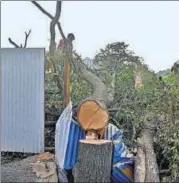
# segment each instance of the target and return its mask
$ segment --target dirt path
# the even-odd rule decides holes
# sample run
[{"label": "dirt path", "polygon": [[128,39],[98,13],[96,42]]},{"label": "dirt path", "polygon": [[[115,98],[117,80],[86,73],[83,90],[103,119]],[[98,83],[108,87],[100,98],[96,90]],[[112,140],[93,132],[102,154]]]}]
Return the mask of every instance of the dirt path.
[{"label": "dirt path", "polygon": [[33,162],[34,158],[34,156],[18,161],[16,161],[2,165],[1,168],[1,182],[37,182],[38,180],[35,174],[33,173],[32,172],[30,166],[29,168],[29,164]]}]

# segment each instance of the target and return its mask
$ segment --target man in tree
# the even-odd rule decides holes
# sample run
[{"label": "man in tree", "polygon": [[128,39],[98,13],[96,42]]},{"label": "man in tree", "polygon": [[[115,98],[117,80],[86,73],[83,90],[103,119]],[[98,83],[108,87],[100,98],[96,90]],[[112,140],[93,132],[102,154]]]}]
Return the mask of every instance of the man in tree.
[{"label": "man in tree", "polygon": [[64,51],[65,46],[67,46],[71,46],[70,47],[72,50],[73,48],[72,42],[75,40],[75,37],[73,33],[69,33],[67,37],[66,44],[66,45],[65,44],[65,40],[63,39],[60,40],[58,45],[57,49],[61,51]]},{"label": "man in tree", "polygon": [[[58,45],[57,47],[57,51],[58,49],[61,53],[65,53],[65,50],[67,54],[72,54],[73,46],[72,42],[75,40],[75,37],[73,33],[69,33],[66,40],[66,44],[65,45],[65,40],[63,39],[60,40]],[[54,66],[52,62],[51,63],[51,67],[50,67],[52,72],[54,72],[55,68],[54,70]],[[66,47],[66,51],[65,49]]]}]

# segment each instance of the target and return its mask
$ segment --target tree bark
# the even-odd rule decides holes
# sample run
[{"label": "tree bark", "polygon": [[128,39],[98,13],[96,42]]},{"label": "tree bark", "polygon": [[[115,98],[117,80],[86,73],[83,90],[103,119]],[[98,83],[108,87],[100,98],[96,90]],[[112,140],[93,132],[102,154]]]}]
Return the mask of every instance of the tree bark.
[{"label": "tree bark", "polygon": [[153,141],[154,129],[150,128],[146,128],[143,133],[143,137],[145,153],[146,172],[146,174],[145,181],[148,182],[160,182],[159,177],[159,173],[156,157],[156,155],[153,148]]},{"label": "tree bark", "polygon": [[73,65],[75,65],[76,70],[80,76],[90,84],[93,89],[93,95],[86,99],[93,99],[97,101],[101,106],[105,108],[105,104],[107,103],[108,99],[108,95],[106,86],[102,80],[92,72],[83,64],[82,65],[82,61],[79,55],[75,53],[75,55],[77,58],[78,59],[73,59]]},{"label": "tree bark", "polygon": [[134,182],[145,182],[145,176],[146,172],[145,163],[145,153],[140,143],[140,140],[138,140],[138,144],[137,155],[135,159],[134,174]]},{"label": "tree bark", "polygon": [[[159,172],[157,162],[155,153],[153,147],[153,139],[156,131],[157,123],[158,119],[152,113],[148,113],[145,117],[145,127],[142,132],[141,138],[139,142],[139,147],[141,147],[141,149],[138,149],[138,155],[135,162],[135,182],[143,181],[144,177],[144,174],[143,174],[145,171],[145,182],[160,182],[159,176]],[[146,170],[140,171],[142,172],[139,171],[140,167],[144,167],[142,168]],[[143,160],[144,160],[144,156],[145,158],[145,166]],[[145,152],[145,156],[144,155]]]},{"label": "tree bark", "polygon": [[79,146],[78,157],[78,161],[74,168],[74,182],[110,182],[111,178],[112,155],[113,147],[112,142],[108,140],[80,140]]}]

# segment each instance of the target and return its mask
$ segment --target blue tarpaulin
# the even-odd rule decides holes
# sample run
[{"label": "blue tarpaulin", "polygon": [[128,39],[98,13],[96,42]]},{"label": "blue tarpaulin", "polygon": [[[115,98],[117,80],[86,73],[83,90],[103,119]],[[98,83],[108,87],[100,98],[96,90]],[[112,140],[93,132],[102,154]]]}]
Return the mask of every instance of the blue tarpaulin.
[{"label": "blue tarpaulin", "polygon": [[[78,148],[79,140],[85,138],[85,133],[80,127],[76,121],[70,119],[66,113],[68,113],[71,115],[70,111],[72,106],[68,106],[68,107],[65,114],[65,109],[63,112],[57,123],[56,128],[56,132],[58,132],[55,139],[56,143],[55,150],[56,148],[56,155],[57,165],[62,169],[72,169],[75,164],[77,161]],[[127,182],[133,182],[133,166],[134,162],[132,158],[128,158],[127,155],[127,148],[123,142],[123,133],[116,126],[112,124],[108,124],[108,126],[105,133],[104,138],[108,140],[112,140],[114,147],[112,163],[113,163],[112,174],[112,180],[114,183]]]}]

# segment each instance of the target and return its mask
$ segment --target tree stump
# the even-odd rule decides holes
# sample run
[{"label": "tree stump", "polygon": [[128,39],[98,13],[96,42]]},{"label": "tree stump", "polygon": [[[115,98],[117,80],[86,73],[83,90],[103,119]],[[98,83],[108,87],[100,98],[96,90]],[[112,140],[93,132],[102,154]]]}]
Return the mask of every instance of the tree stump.
[{"label": "tree stump", "polygon": [[74,168],[74,182],[110,182],[111,180],[112,161],[112,157],[113,147],[112,142],[109,140],[80,140],[79,146],[78,157],[78,161]]}]

